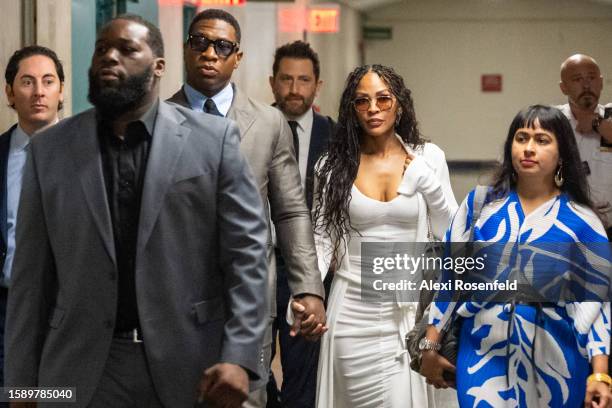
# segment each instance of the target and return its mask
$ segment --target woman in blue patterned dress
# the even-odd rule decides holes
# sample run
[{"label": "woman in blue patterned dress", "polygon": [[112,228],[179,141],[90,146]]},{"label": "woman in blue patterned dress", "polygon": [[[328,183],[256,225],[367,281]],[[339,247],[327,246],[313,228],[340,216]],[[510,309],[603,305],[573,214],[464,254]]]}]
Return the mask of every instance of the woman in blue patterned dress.
[{"label": "woman in blue patterned dress", "polygon": [[[481,301],[447,302],[437,301],[432,304],[426,338],[430,341],[422,355],[422,373],[432,385],[444,388],[455,385],[444,380],[443,370],[456,370],[456,385],[460,407],[606,407],[610,398],[610,379],[607,375],[610,338],[610,303],[602,296],[599,301],[563,302],[559,297],[555,303],[486,302]],[[451,243],[468,241],[472,224],[474,241],[490,248],[504,248],[505,258],[499,258],[495,267],[503,273],[513,270],[532,270],[532,286],[543,274],[549,280],[561,279],[552,289],[563,287],[562,279],[573,273],[571,261],[576,258],[575,248],[579,248],[596,280],[594,285],[601,284],[606,295],[609,287],[610,258],[605,231],[590,202],[585,178],[571,127],[561,112],[554,108],[534,105],[518,113],[511,124],[504,148],[504,160],[475,224],[471,222],[474,206],[474,190],[465,199],[454,218],[446,237]],[[436,351],[440,331],[455,312],[462,319],[456,368]],[[542,268],[524,248],[542,243],[555,244],[557,248],[566,248],[548,255],[548,268]],[[555,269],[564,270],[564,276],[551,276],[551,264]]]}]

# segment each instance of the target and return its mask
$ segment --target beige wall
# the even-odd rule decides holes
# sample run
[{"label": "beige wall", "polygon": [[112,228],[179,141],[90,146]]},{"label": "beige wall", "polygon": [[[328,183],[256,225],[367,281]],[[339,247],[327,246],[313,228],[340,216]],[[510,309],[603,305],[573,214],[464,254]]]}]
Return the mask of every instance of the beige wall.
[{"label": "beige wall", "polygon": [[[393,28],[393,39],[389,41],[366,41],[365,46],[366,61],[394,66],[404,77],[409,88],[413,90],[417,116],[424,134],[442,147],[450,159],[497,159],[501,150],[501,145],[511,119],[519,109],[533,103],[563,103],[564,99],[558,87],[560,62],[575,52],[585,52],[597,58],[606,79],[602,100],[610,101],[612,97],[612,55],[609,44],[612,31],[612,6],[584,1],[556,0],[509,0],[503,1],[477,0],[432,0],[425,2],[417,0],[407,0],[399,4],[367,14],[366,24],[373,26],[389,26]],[[499,93],[481,93],[480,88],[481,74],[503,74],[503,91]]]},{"label": "beige wall", "polygon": [[4,133],[11,125],[17,121],[17,117],[13,110],[9,108],[5,93],[5,88],[4,73],[6,68],[6,64],[14,51],[21,46],[21,7],[20,2],[14,1],[8,1],[3,3],[2,9],[3,21],[2,33],[0,36],[0,69],[2,76],[0,83],[2,83],[2,90],[0,100],[0,133]]},{"label": "beige wall", "polygon": [[362,57],[360,49],[361,39],[361,14],[356,10],[345,5],[341,5],[340,32],[335,34],[314,34],[308,37],[312,46],[318,52],[321,64],[321,78],[324,82],[321,94],[317,101],[322,113],[337,119],[339,101],[343,90],[345,81],[349,73],[362,63]]},{"label": "beige wall", "polygon": [[183,8],[181,1],[169,2],[171,1],[159,1],[159,27],[164,40],[164,46],[166,65],[166,70],[160,84],[160,98],[166,99],[173,95],[182,85],[183,81]]},{"label": "beige wall", "polygon": [[72,111],[72,103],[71,99],[72,91],[71,81],[72,75],[72,58],[71,53],[72,49],[71,40],[71,0],[36,0],[37,15],[36,24],[36,44],[45,46],[55,51],[62,63],[66,80],[64,84],[64,106],[60,116],[67,117],[71,115]]}]

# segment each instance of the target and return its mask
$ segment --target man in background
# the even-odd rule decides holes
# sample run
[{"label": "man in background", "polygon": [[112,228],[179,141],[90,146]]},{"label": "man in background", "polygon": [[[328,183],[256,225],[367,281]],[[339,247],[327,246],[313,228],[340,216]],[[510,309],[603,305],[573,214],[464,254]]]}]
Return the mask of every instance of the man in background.
[{"label": "man in background", "polygon": [[[313,108],[314,101],[321,89],[320,64],[318,56],[308,43],[297,41],[279,47],[276,51],[273,66],[273,73],[269,80],[275,100],[275,106],[283,113],[291,128],[294,146],[298,162],[302,187],[305,192],[308,208],[312,211],[315,164],[326,149],[335,124],[331,118],[317,113]],[[309,408],[314,407],[316,392],[316,380],[320,341],[308,341],[303,336],[290,336],[291,327],[286,322],[286,311],[291,292],[289,288],[285,261],[278,246],[276,250],[277,270],[277,315],[274,327],[274,339],[278,331],[283,379],[279,396],[273,376],[271,376],[268,391],[269,407],[272,401],[276,401],[283,407]],[[324,286],[328,292],[333,274],[328,274]]]},{"label": "man in background", "polygon": [[0,281],[0,387],[4,384],[3,366],[4,362],[4,332],[7,296],[15,250],[15,236],[18,207],[21,190],[23,170],[26,159],[26,149],[33,134],[57,123],[59,119],[59,112],[62,108],[63,96],[64,73],[62,64],[54,51],[43,46],[27,46],[15,52],[8,61],[5,72],[6,85],[5,90],[9,105],[17,114],[18,122],[0,136],[0,181],[2,190],[0,208],[0,223],[1,227],[0,246],[0,264],[2,268],[2,275]]},{"label": "man in background", "polygon": [[568,97],[568,103],[557,107],[566,115],[572,126],[580,154],[590,187],[591,197],[596,208],[602,216],[609,240],[612,240],[612,104],[601,105],[599,101],[603,85],[603,78],[598,64],[592,57],[582,54],[575,54],[564,61],[561,66],[560,90]]}]

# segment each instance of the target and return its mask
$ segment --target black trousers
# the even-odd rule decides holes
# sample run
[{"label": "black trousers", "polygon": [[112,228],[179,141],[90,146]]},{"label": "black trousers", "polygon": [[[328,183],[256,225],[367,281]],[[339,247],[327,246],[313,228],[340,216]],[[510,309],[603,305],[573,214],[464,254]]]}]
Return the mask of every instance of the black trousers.
[{"label": "black trousers", "polygon": [[[277,317],[273,326],[273,340],[278,332],[283,380],[280,392],[271,373],[267,389],[268,393],[268,408],[282,407],[293,408],[311,408],[315,406],[317,370],[320,346],[320,341],[314,342],[308,341],[300,336],[293,337],[289,336],[290,327],[286,321],[286,312],[291,292],[289,288],[285,263],[278,249],[276,252],[277,270]],[[333,276],[328,274],[324,283],[327,297]],[[272,342],[272,360],[276,352],[276,341]]]},{"label": "black trousers", "polygon": [[130,340],[114,338],[112,342],[108,358],[100,381],[89,406],[91,408],[106,408],[110,407],[117,408],[159,408],[163,407],[156,393],[147,363],[143,343],[135,343]]},{"label": "black trousers", "polygon": [[[7,299],[8,291],[6,287],[0,286],[0,387],[4,387],[4,344],[5,340],[4,336],[6,315],[6,311]],[[8,402],[0,402],[0,408],[8,408]]]}]

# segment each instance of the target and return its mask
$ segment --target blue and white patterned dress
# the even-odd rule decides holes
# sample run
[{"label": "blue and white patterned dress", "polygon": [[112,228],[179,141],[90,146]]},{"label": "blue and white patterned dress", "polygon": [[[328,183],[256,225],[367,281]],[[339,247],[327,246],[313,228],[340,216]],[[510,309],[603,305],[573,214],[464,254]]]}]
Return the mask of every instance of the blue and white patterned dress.
[{"label": "blue and white patterned dress", "polygon": [[[610,302],[570,302],[550,304],[540,307],[524,304],[481,302],[466,302],[458,303],[437,301],[431,304],[430,323],[440,330],[454,312],[463,318],[457,362],[457,390],[460,407],[582,407],[591,357],[609,353],[610,335]],[[569,201],[568,195],[562,194],[543,204],[525,217],[516,192],[512,192],[506,197],[489,203],[484,206],[474,228],[474,241],[515,248],[520,245],[536,242],[560,242],[571,243],[596,243],[608,253],[603,255],[607,262],[601,274],[609,273],[609,249],[603,226],[591,209]],[[469,240],[474,196],[473,190],[460,207],[447,234],[447,241],[462,242]],[[583,245],[584,252],[593,246]],[[523,266],[527,261],[517,259]],[[513,251],[519,258],[521,251]],[[534,268],[534,276],[539,272]],[[566,257],[563,261],[570,264]],[[562,257],[567,254],[555,254]]]}]

